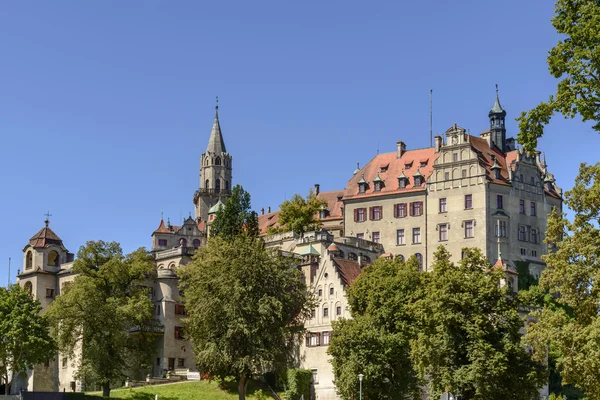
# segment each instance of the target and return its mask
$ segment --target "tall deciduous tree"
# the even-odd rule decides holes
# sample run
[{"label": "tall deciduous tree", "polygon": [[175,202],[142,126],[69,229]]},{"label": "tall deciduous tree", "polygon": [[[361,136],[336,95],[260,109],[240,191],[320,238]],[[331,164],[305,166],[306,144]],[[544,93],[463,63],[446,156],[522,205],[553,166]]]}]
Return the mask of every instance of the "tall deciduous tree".
[{"label": "tall deciduous tree", "polygon": [[291,200],[284,201],[280,206],[280,212],[278,221],[282,228],[286,230],[292,230],[300,235],[305,232],[319,229],[322,223],[318,217],[318,213],[322,207],[327,207],[327,202],[319,198],[311,191],[305,199],[300,194],[294,194]]},{"label": "tall deciduous tree", "polygon": [[535,314],[537,321],[528,325],[526,338],[537,351],[536,353],[540,358],[544,357],[547,347],[551,356],[555,358],[557,367],[565,384],[571,383],[583,390],[589,399],[600,399],[600,370],[596,365],[600,356],[600,230],[598,226],[600,218],[600,163],[592,166],[582,164],[574,188],[566,193],[565,203],[576,213],[572,222],[556,210],[549,216],[546,242],[551,246],[556,245],[556,251],[544,256],[547,266],[540,279],[540,285],[552,295],[553,301],[545,304],[544,308]]},{"label": "tall deciduous tree", "polygon": [[128,372],[148,368],[150,364],[150,353],[158,326],[154,316],[153,306],[149,296],[149,288],[145,285],[154,272],[154,260],[142,247],[125,257],[117,242],[90,241],[80,248],[72,270],[77,275],[72,283],[65,286],[63,291],[48,309],[47,314],[53,322],[54,330],[60,351],[76,359],[77,376],[101,384],[104,396],[110,396],[110,383],[124,380]]},{"label": "tall deciduous tree", "polygon": [[257,214],[251,210],[251,197],[249,193],[244,190],[242,186],[236,185],[232,191],[231,197],[226,201],[225,206],[218,210],[210,229],[211,237],[219,236],[228,240],[232,240],[239,235],[244,234],[254,237],[258,236],[258,223]]},{"label": "tall deciduous tree", "polygon": [[189,318],[186,323],[186,331],[194,345],[198,368],[202,371],[221,378],[233,376],[237,379],[239,398],[244,400],[248,381],[252,376],[265,372],[290,361],[297,337],[303,330],[303,321],[310,311],[312,306],[309,293],[301,273],[291,261],[266,250],[262,241],[243,234],[230,239],[219,236],[209,239],[207,246],[200,248],[192,262],[182,269],[180,273]]},{"label": "tall deciduous tree", "polygon": [[596,0],[558,0],[555,5],[555,14],[552,20],[552,24],[562,38],[555,47],[550,50],[547,60],[550,72],[555,78],[560,79],[557,86],[556,94],[528,112],[523,112],[518,119],[520,132],[517,140],[530,152],[534,152],[538,140],[543,134],[544,127],[550,120],[553,114],[557,112],[569,118],[574,118],[578,113],[584,121],[595,121],[593,129],[600,132],[600,2]]},{"label": "tall deciduous tree", "polygon": [[343,399],[354,399],[358,397],[358,374],[364,374],[363,391],[365,398],[390,399],[420,398],[420,382],[415,372],[410,357],[410,340],[415,337],[417,330],[414,319],[409,311],[409,305],[417,300],[425,275],[420,273],[417,261],[413,258],[407,263],[397,260],[387,260],[379,259],[372,265],[366,266],[361,274],[351,286],[348,292],[348,298],[352,319],[341,319],[333,323],[333,335],[327,352],[331,355],[336,386]]},{"label": "tall deciduous tree", "polygon": [[522,344],[519,330],[524,326],[517,309],[517,303],[501,283],[504,272],[491,267],[479,250],[465,249],[465,257],[457,264],[450,262],[450,254],[441,245],[435,255],[433,271],[429,274],[420,299],[413,304],[412,311],[419,327],[417,338],[412,341],[411,355],[420,377],[426,379],[431,397],[444,391],[459,392],[467,399],[538,399],[538,390],[546,379],[545,368],[541,362],[535,362]]},{"label": "tall deciduous tree", "polygon": [[0,288],[0,375],[6,383],[6,393],[9,394],[14,377],[20,372],[24,372],[34,366],[53,358],[55,354],[55,345],[50,335],[49,324],[46,318],[41,315],[41,307],[39,302],[27,291],[16,284],[5,288]]}]

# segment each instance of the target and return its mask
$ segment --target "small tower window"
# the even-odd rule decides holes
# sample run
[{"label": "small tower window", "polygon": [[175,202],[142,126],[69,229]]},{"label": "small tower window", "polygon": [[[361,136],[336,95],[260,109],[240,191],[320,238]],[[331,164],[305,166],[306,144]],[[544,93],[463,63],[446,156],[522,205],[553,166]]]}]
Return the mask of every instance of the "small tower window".
[{"label": "small tower window", "polygon": [[31,251],[28,251],[26,255],[26,269],[31,269],[32,267],[33,261],[32,263],[33,256]]},{"label": "small tower window", "polygon": [[230,190],[230,188],[229,181],[225,181],[225,190],[228,190],[226,191]]},{"label": "small tower window", "polygon": [[196,248],[200,247],[201,242],[200,241],[199,239],[194,239],[193,242],[193,247]]},{"label": "small tower window", "polygon": [[57,252],[55,251],[51,251],[48,255],[47,265],[49,266],[53,266],[58,267],[59,265],[59,256]]},{"label": "small tower window", "polygon": [[216,157],[215,161],[215,165],[221,165],[221,159],[220,157]]},{"label": "small tower window", "polygon": [[187,240],[185,238],[181,238],[179,242],[180,243],[180,247],[187,247]]},{"label": "small tower window", "polygon": [[24,288],[26,292],[30,295],[32,295],[32,283],[29,281],[25,283]]},{"label": "small tower window", "polygon": [[220,179],[216,179],[215,182],[215,192],[220,192],[220,186],[221,184]]},{"label": "small tower window", "polygon": [[207,180],[209,179],[205,180],[205,187],[203,188],[208,189],[209,187],[209,180]]}]

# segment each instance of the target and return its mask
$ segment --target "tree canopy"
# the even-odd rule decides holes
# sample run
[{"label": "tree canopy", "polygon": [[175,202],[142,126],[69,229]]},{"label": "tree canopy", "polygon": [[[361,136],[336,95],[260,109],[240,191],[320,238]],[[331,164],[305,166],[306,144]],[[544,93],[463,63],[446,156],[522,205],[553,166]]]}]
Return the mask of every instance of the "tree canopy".
[{"label": "tree canopy", "polygon": [[283,201],[280,206],[280,210],[278,222],[280,225],[280,230],[292,230],[298,234],[302,234],[307,231],[318,230],[322,224],[317,214],[322,208],[327,206],[327,201],[318,198],[311,190],[306,198],[298,194],[294,194],[292,199]]},{"label": "tree canopy", "polygon": [[568,118],[574,118],[578,113],[584,121],[596,121],[592,128],[600,133],[600,2],[596,0],[558,0],[555,5],[555,14],[552,20],[552,24],[561,37],[557,45],[550,50],[547,60],[550,73],[559,80],[555,94],[531,110],[522,113],[518,119],[520,132],[518,136],[518,140],[528,152],[533,152],[537,145],[537,140],[544,134],[544,126],[548,124],[553,114],[557,112]]},{"label": "tree canopy", "polygon": [[547,301],[542,309],[533,314],[536,320],[528,325],[526,338],[536,351],[538,358],[543,358],[547,347],[551,357],[555,359],[564,384],[574,384],[585,392],[589,399],[600,399],[600,371],[597,367],[597,361],[600,356],[600,284],[600,231],[598,224],[600,217],[600,163],[593,166],[582,164],[574,188],[565,194],[565,203],[575,212],[574,221],[569,221],[565,214],[556,210],[549,216],[546,243],[551,247],[556,246],[556,250],[543,257],[547,265],[540,278],[540,286],[550,294],[551,301]]},{"label": "tree canopy", "polygon": [[288,364],[299,334],[303,332],[303,321],[312,309],[311,298],[301,273],[291,261],[265,249],[263,242],[246,235],[239,235],[230,240],[219,236],[211,238],[205,246],[200,248],[192,261],[180,271],[181,280],[188,316],[185,328],[193,344],[199,369],[213,376],[223,378],[234,375],[238,383],[239,398],[244,399],[248,380],[254,375],[273,370],[279,365]]},{"label": "tree canopy", "polygon": [[73,268],[73,273],[77,274],[73,282],[64,286],[60,294],[47,310],[47,314],[52,321],[59,350],[73,359],[78,351],[82,351],[76,359],[77,376],[102,385],[104,397],[110,395],[110,383],[124,380],[128,372],[143,370],[151,365],[152,344],[158,327],[149,293],[150,288],[145,285],[154,272],[154,258],[141,248],[124,257],[119,244],[114,242],[90,241],[79,249]]},{"label": "tree canopy", "polygon": [[254,237],[259,235],[257,214],[251,210],[251,197],[249,193],[244,190],[242,186],[237,185],[233,188],[231,196],[226,202],[224,206],[218,210],[212,223],[210,229],[210,234],[212,237],[219,236],[228,240],[232,240],[239,235],[244,234]]},{"label": "tree canopy", "polygon": [[54,358],[55,354],[55,344],[50,335],[49,324],[46,318],[41,315],[41,304],[29,292],[15,283],[7,288],[0,288],[0,375],[6,383],[6,393],[10,394],[10,388],[15,377],[20,372],[24,372],[28,369],[32,369],[35,364],[40,364]]}]

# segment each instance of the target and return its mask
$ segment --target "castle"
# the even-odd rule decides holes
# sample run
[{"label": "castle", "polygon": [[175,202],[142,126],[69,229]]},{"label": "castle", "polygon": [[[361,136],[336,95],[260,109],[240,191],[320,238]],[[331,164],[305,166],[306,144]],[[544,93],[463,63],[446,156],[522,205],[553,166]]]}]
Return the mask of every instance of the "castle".
[{"label": "castle", "polygon": [[[398,141],[395,151],[377,155],[363,167],[355,170],[344,189],[323,193],[316,184],[313,192],[328,204],[319,213],[324,229],[299,236],[292,233],[267,234],[268,228],[278,226],[279,211],[260,210],[259,227],[267,245],[296,255],[308,286],[320,302],[311,319],[306,323],[307,335],[300,347],[299,366],[313,370],[314,395],[321,400],[337,398],[331,368],[326,351],[331,335],[331,321],[350,316],[344,291],[359,274],[362,266],[380,257],[417,258],[425,271],[431,268],[434,252],[439,245],[447,246],[455,261],[460,260],[463,247],[479,247],[490,261],[506,270],[506,282],[514,291],[518,291],[518,276],[514,262],[521,260],[528,261],[531,274],[538,277],[545,265],[540,257],[549,250],[543,242],[548,213],[554,208],[562,209],[562,194],[541,153],[530,155],[517,148],[514,139],[506,137],[505,114],[496,92],[495,102],[489,113],[489,129],[475,137],[455,124],[446,131],[444,137],[436,135],[433,147],[409,151],[403,141]],[[207,148],[201,157],[199,186],[193,196],[195,215],[184,220],[180,227],[161,220],[158,227],[152,234],[152,252],[156,261],[157,277],[152,283],[151,291],[156,315],[163,327],[151,373],[155,377],[179,369],[196,369],[191,343],[183,338],[181,316],[186,313],[178,287],[177,268],[188,263],[197,248],[205,244],[211,223],[217,211],[230,196],[232,183],[232,156],[227,152],[220,125],[217,109]],[[18,282],[40,300],[45,309],[75,275],[71,273],[74,258],[46,220],[43,228],[33,236],[25,247],[22,271],[18,275]],[[83,384],[75,379],[72,360],[59,354],[55,359],[35,368],[15,381],[14,388],[23,387],[37,391],[80,391]]]}]

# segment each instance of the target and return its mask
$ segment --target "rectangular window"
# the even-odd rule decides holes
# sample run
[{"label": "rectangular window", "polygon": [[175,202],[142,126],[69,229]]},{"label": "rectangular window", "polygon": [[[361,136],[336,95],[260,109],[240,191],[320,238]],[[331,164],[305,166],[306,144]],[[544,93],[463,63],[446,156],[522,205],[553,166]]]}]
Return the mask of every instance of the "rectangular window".
[{"label": "rectangular window", "polygon": [[342,314],[342,308],[341,306],[337,306],[336,309],[336,314],[337,316],[341,316]]},{"label": "rectangular window", "polygon": [[334,288],[332,287],[330,287],[329,293],[330,295],[334,295]]},{"label": "rectangular window", "polygon": [[183,358],[178,358],[178,360],[177,364],[178,368],[184,368],[185,366],[185,359]]},{"label": "rectangular window", "polygon": [[519,201],[519,213],[521,214],[525,214],[525,200],[521,199]]},{"label": "rectangular window", "polygon": [[67,359],[68,358],[64,357],[62,359],[62,368],[67,368]]},{"label": "rectangular window", "polygon": [[312,332],[307,334],[307,346],[310,347],[315,347],[320,345],[320,337],[319,333]]},{"label": "rectangular window", "polygon": [[322,297],[323,293],[322,289],[318,289],[318,296],[321,297]]},{"label": "rectangular window", "polygon": [[382,206],[372,206],[374,207],[370,207],[369,212],[370,210],[370,219],[373,220],[381,220],[382,218]]},{"label": "rectangular window", "polygon": [[161,359],[160,358],[156,358],[156,365],[159,366],[160,366]]},{"label": "rectangular window", "polygon": [[495,236],[498,237],[506,237],[507,235],[507,222],[505,221],[498,221],[497,225],[496,223],[495,226]]},{"label": "rectangular window", "polygon": [[400,179],[399,180],[399,187],[400,189],[404,189],[406,187],[406,183],[407,179],[403,178],[402,178]]},{"label": "rectangular window", "polygon": [[175,339],[180,339],[180,340],[184,339],[184,329],[185,328],[176,326],[174,329],[174,335]]},{"label": "rectangular window", "polygon": [[462,173],[462,178],[466,178],[467,176],[467,171],[466,169],[462,169],[461,175]]},{"label": "rectangular window", "polygon": [[317,369],[313,369],[311,370],[312,374],[312,383],[314,384],[318,384],[318,371]]},{"label": "rectangular window", "polygon": [[531,228],[530,233],[530,242],[534,243],[538,243],[538,233],[537,228]]},{"label": "rectangular window", "polygon": [[364,233],[357,233],[357,238],[362,239],[364,239]]},{"label": "rectangular window", "polygon": [[497,209],[503,209],[503,196],[501,195],[497,195]]},{"label": "rectangular window", "polygon": [[442,224],[440,225],[439,226],[439,241],[447,241],[448,239],[448,225],[446,224]]},{"label": "rectangular window", "polygon": [[450,174],[449,172],[445,172],[444,175],[444,177],[446,181],[450,180]]},{"label": "rectangular window", "polygon": [[464,225],[465,229],[465,238],[473,238],[474,236],[473,221],[465,221]]},{"label": "rectangular window", "polygon": [[537,257],[537,250],[531,250],[531,254],[533,257]]},{"label": "rectangular window", "polygon": [[525,248],[520,248],[520,254],[524,256],[528,255],[527,254],[527,252]]},{"label": "rectangular window", "polygon": [[323,309],[323,317],[328,317],[328,309],[329,308],[325,307]]},{"label": "rectangular window", "polygon": [[328,332],[323,332],[321,333],[322,341],[321,345],[325,346],[329,345],[330,337],[330,332],[326,331]]},{"label": "rectangular window", "polygon": [[155,315],[159,316],[161,313],[161,305],[160,303],[155,305]]},{"label": "rectangular window", "polygon": [[355,222],[364,222],[366,219],[366,208],[358,208],[354,210],[354,217]]},{"label": "rectangular window", "polygon": [[405,245],[405,233],[404,229],[398,229],[397,232],[397,245]]},{"label": "rectangular window", "polygon": [[175,314],[178,315],[185,315],[185,309],[184,305],[180,304],[175,304]]},{"label": "rectangular window", "polygon": [[172,370],[171,371],[175,369],[175,358],[169,358],[168,361],[168,370]]},{"label": "rectangular window", "polygon": [[444,213],[447,212],[447,202],[446,198],[440,198],[439,201],[439,211],[440,213]]},{"label": "rectangular window", "polygon": [[158,246],[164,247],[167,246],[167,240],[165,239],[159,239],[158,242]]},{"label": "rectangular window", "polygon": [[519,225],[518,235],[518,239],[521,241],[525,241],[526,239],[526,227],[522,225],[520,227]]},{"label": "rectangular window", "polygon": [[535,202],[531,202],[530,205],[530,215],[532,216],[536,216],[536,204]]},{"label": "rectangular window", "polygon": [[472,195],[470,194],[466,195],[465,196],[465,209],[472,209],[473,205],[472,200]]},{"label": "rectangular window", "polygon": [[53,298],[54,296],[54,289],[50,288],[46,288],[46,298]]},{"label": "rectangular window", "polygon": [[421,201],[417,202],[414,202],[410,203],[411,209],[411,216],[421,216],[423,212],[423,202],[419,202]]},{"label": "rectangular window", "polygon": [[417,177],[419,176],[415,177],[414,178],[414,185],[415,187],[419,187],[421,186],[423,182],[422,177]]},{"label": "rectangular window", "polygon": [[405,203],[401,203],[399,204],[395,204],[394,207],[395,214],[394,217],[397,218],[403,218],[407,216],[407,204]]},{"label": "rectangular window", "polygon": [[453,162],[457,162],[458,160],[458,153],[453,153]]},{"label": "rectangular window", "polygon": [[380,243],[380,232],[373,232],[372,235],[372,241],[376,243]]},{"label": "rectangular window", "polygon": [[412,239],[413,244],[417,244],[421,243],[421,233],[420,228],[413,228],[412,232],[413,240]]}]

